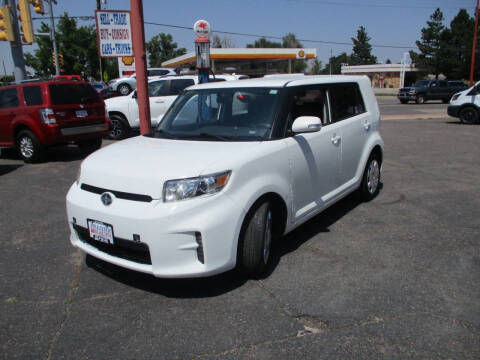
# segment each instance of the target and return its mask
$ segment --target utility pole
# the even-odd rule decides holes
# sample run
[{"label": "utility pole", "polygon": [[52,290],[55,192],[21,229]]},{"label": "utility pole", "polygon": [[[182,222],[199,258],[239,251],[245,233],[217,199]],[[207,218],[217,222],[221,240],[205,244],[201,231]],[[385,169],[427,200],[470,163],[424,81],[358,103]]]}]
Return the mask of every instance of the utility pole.
[{"label": "utility pole", "polygon": [[8,5],[10,6],[11,14],[11,18],[13,27],[14,35],[14,42],[10,42],[11,53],[14,66],[14,71],[15,81],[19,82],[26,79],[26,73],[22,42],[20,34],[17,13],[17,6],[15,0],[8,0]]},{"label": "utility pole", "polygon": [[145,43],[144,21],[142,0],[130,0],[131,18],[131,25],[133,48],[135,63],[137,87],[137,101],[139,110],[140,126],[140,133],[143,135],[151,132],[151,126],[150,105],[147,84],[148,80],[147,75],[147,67]]},{"label": "utility pole", "polygon": [[330,52],[329,68],[330,75],[332,75],[332,65],[331,61],[332,63],[333,53],[333,49],[331,49]]},{"label": "utility pole", "polygon": [[475,61],[476,53],[477,37],[478,27],[479,7],[479,0],[477,0],[477,3],[475,13],[475,20],[474,33],[472,49],[471,65],[470,74],[470,80],[469,85],[471,88],[473,84],[474,74]]},{"label": "utility pole", "polygon": [[50,37],[53,44],[54,55],[55,61],[55,66],[56,76],[60,75],[60,67],[58,53],[56,39],[55,32],[55,28],[53,12],[52,0],[48,0],[49,5],[50,23]]},{"label": "utility pole", "polygon": [[[99,65],[100,77],[102,84],[104,81],[102,65],[102,57],[99,56]],[[97,10],[101,10],[101,0],[96,0],[96,2]]]}]

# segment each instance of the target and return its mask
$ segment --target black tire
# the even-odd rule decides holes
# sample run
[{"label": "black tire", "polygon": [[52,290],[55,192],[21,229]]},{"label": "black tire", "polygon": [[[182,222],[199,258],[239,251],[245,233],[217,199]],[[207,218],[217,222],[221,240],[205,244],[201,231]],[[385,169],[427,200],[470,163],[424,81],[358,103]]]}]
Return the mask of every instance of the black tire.
[{"label": "black tire", "polygon": [[238,268],[243,274],[255,277],[261,275],[265,269],[271,257],[270,257],[272,238],[272,224],[273,216],[270,204],[267,200],[260,203],[253,208],[249,212],[244,222],[240,236],[239,242],[238,255]]},{"label": "black tire", "polygon": [[463,124],[471,124],[478,123],[479,121],[479,116],[478,111],[474,108],[470,106],[464,108],[459,112],[459,116],[460,120]]},{"label": "black tire", "polygon": [[422,94],[418,94],[420,95],[417,95],[415,100],[416,104],[424,104],[426,100],[424,95]]},{"label": "black tire", "polygon": [[130,86],[128,84],[124,83],[122,84],[121,84],[117,87],[117,91],[122,95],[124,96],[128,95],[131,91],[132,90]]},{"label": "black tire", "polygon": [[39,162],[43,160],[45,155],[45,150],[36,137],[30,130],[23,130],[18,133],[16,140],[16,146],[19,154],[25,163],[35,163]]},{"label": "black tire", "polygon": [[102,144],[102,140],[103,139],[99,138],[98,139],[94,139],[83,141],[78,143],[78,145],[80,149],[83,153],[88,154],[92,153],[97,150],[101,148]]},{"label": "black tire", "polygon": [[402,99],[400,100],[401,104],[407,104],[408,102],[408,100],[404,99]]},{"label": "black tire", "polygon": [[362,177],[362,181],[360,187],[357,192],[359,199],[366,202],[370,201],[378,195],[380,189],[381,171],[381,164],[379,156],[377,153],[372,153],[368,160]]},{"label": "black tire", "polygon": [[114,115],[110,115],[110,131],[109,138],[113,140],[120,140],[125,138],[129,134],[129,130],[130,130],[126,120],[125,120],[123,116],[115,114]]}]

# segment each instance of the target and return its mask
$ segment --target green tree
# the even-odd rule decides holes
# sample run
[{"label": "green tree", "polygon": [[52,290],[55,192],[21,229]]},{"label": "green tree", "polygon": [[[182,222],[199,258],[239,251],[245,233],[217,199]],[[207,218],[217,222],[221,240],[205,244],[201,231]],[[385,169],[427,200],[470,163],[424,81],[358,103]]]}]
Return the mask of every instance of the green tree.
[{"label": "green tree", "polygon": [[261,39],[255,40],[253,44],[247,44],[246,47],[249,48],[281,48],[282,46],[282,44],[278,42],[274,42],[270,41],[263,37]]},{"label": "green tree", "polygon": [[[59,19],[56,29],[56,35],[58,52],[63,55],[63,64],[61,72],[67,74],[82,74],[100,79],[99,68],[96,33],[94,26],[82,26],[78,27],[75,19],[69,17],[66,11]],[[36,76],[49,76],[55,73],[55,68],[52,58],[53,45],[49,37],[46,36],[36,37],[38,47],[33,54],[29,53],[25,53],[25,59],[26,65],[34,69]],[[48,25],[42,22],[40,27],[39,32],[47,33],[51,30]]]},{"label": "green tree", "polygon": [[391,64],[391,60],[388,58],[387,57],[386,64]]},{"label": "green tree", "polygon": [[414,61],[416,65],[433,74],[438,78],[438,76],[441,72],[442,68],[444,68],[445,54],[441,49],[442,43],[444,44],[447,39],[444,33],[445,27],[443,24],[444,19],[443,14],[438,7],[430,17],[430,21],[427,21],[427,27],[422,28],[421,33],[421,41],[416,40],[416,44],[420,52],[412,56],[412,51],[411,53],[411,57]]},{"label": "green tree", "polygon": [[357,38],[351,38],[353,45],[353,52],[350,60],[352,65],[356,65],[377,64],[377,58],[371,54],[372,48],[369,42],[371,39],[368,35],[364,26],[360,26],[357,32]]},{"label": "green tree", "polygon": [[330,57],[329,62],[322,71],[322,75],[323,74],[327,75],[330,74],[330,67],[331,69],[331,74],[341,74],[341,68],[342,64],[347,64],[351,63],[351,56],[350,56],[346,54],[348,53],[344,52],[340,54],[341,55]]},{"label": "green tree", "polygon": [[146,48],[148,52],[149,67],[160,67],[163,62],[179,56],[183,55],[187,52],[185,48],[178,48],[177,42],[173,42],[172,34],[161,33],[153,37],[152,37],[150,41],[146,42]]},{"label": "green tree", "polygon": [[212,48],[231,48],[235,47],[234,41],[228,36],[226,35],[222,36],[224,37],[222,38],[216,34],[213,34]]},{"label": "green tree", "polygon": [[315,58],[312,65],[310,72],[311,75],[316,75],[321,74],[321,72],[322,62]]}]

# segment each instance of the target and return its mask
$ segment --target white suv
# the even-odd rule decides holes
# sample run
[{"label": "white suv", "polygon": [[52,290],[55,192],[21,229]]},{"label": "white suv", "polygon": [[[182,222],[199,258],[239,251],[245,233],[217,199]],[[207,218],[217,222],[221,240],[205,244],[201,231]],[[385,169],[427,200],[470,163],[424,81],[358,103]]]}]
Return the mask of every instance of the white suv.
[{"label": "white suv", "polygon": [[[116,92],[122,95],[128,95],[132,90],[136,89],[136,74],[134,74],[129,76],[120,78],[114,79],[108,82],[108,86],[111,91]],[[166,68],[148,68],[147,71],[147,77],[159,76],[163,76],[176,75],[176,72],[174,70]]]},{"label": "white suv", "polygon": [[70,243],[91,255],[117,265],[159,277],[191,277],[212,275],[237,267],[247,274],[259,275],[270,260],[271,241],[289,232],[355,190],[365,200],[373,199],[379,191],[383,144],[380,134],[380,112],[367,77],[345,76],[304,76],[297,78],[256,79],[231,82],[220,82],[193,86],[180,95],[153,133],[119,142],[97,151],[83,161],[79,175],[67,194],[67,216],[71,232]]},{"label": "white suv", "polygon": [[[198,83],[198,76],[188,75],[184,76],[165,76],[150,78],[148,84],[150,107],[151,122],[152,126],[156,126],[170,106],[181,92],[187,87]],[[111,98],[105,100],[106,107],[110,117],[111,127],[110,138],[116,140],[125,138],[129,134],[131,130],[139,128],[139,113],[137,99],[137,92],[133,91],[130,95]],[[236,80],[239,75],[218,75],[214,78],[210,81],[217,81]]]}]

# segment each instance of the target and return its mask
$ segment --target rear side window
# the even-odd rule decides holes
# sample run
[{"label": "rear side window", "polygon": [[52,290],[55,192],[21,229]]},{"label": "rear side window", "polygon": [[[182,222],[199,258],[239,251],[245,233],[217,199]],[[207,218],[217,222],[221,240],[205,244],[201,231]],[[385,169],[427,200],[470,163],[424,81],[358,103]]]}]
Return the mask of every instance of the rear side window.
[{"label": "rear side window", "polygon": [[4,109],[5,108],[11,108],[18,107],[19,103],[18,97],[17,90],[16,88],[11,88],[13,89],[0,90],[0,108]]},{"label": "rear side window", "polygon": [[183,90],[189,86],[194,85],[194,80],[192,79],[180,79],[176,80],[171,80],[170,89],[169,95],[179,95]]},{"label": "rear side window", "polygon": [[357,83],[353,83],[351,84],[344,84],[334,85],[329,88],[329,93],[332,115],[332,122],[335,122],[352,117],[365,112],[364,102]]},{"label": "rear side window", "polygon": [[147,70],[148,76],[160,76],[168,74],[170,72],[167,70]]},{"label": "rear side window", "polygon": [[53,106],[54,105],[83,104],[88,103],[99,102],[100,100],[98,95],[96,91],[92,86],[85,84],[56,84],[54,85],[49,85],[50,95]]},{"label": "rear side window", "polygon": [[38,86],[31,86],[27,87],[24,87],[23,90],[25,101],[27,106],[43,105],[42,104],[42,99],[41,88]]}]

